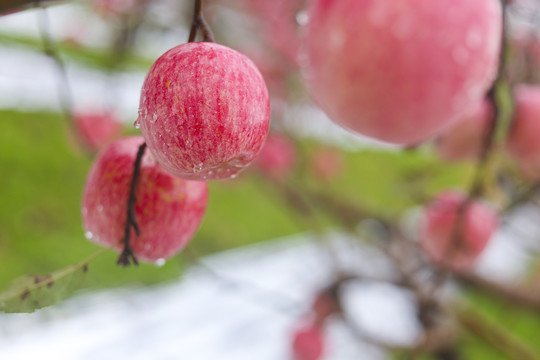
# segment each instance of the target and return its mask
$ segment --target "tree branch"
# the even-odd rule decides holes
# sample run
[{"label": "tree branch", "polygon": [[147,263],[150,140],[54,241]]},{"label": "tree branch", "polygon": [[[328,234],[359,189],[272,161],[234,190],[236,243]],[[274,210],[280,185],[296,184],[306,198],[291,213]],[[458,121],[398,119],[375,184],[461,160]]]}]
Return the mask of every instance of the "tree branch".
[{"label": "tree branch", "polygon": [[0,15],[7,15],[15,12],[22,11],[37,5],[51,5],[55,3],[64,2],[60,0],[38,0],[40,1],[32,0],[2,0],[0,3]]}]

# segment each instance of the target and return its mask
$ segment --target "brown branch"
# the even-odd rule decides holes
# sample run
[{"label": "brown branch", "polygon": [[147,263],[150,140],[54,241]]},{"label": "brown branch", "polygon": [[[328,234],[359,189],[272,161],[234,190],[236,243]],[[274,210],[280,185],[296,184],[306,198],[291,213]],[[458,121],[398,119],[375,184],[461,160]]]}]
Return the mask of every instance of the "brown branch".
[{"label": "brown branch", "polygon": [[473,273],[455,273],[454,275],[460,282],[480,290],[497,296],[507,301],[513,305],[536,311],[540,311],[540,289],[534,289],[507,285],[487,279]]},{"label": "brown branch", "polygon": [[490,321],[476,311],[470,308],[459,308],[456,312],[456,317],[463,326],[473,334],[512,359],[527,360],[540,360],[540,356],[533,351],[530,346],[493,321]]},{"label": "brown branch", "polygon": [[132,261],[134,265],[138,266],[138,261],[135,254],[132,249],[130,241],[131,228],[132,226],[137,236],[140,236],[140,229],[137,223],[135,211],[136,197],[136,188],[140,175],[141,163],[146,147],[146,143],[140,144],[133,167],[133,172],[130,187],[129,196],[127,204],[125,228],[124,236],[122,240],[124,247],[120,255],[117,260],[117,264],[125,267],[130,265]]},{"label": "brown branch", "polygon": [[195,5],[193,18],[189,36],[188,42],[194,42],[199,29],[202,33],[203,41],[208,42],[215,42],[215,39],[211,30],[203,15],[202,8],[203,4],[203,0],[195,0]]},{"label": "brown branch", "polygon": [[17,12],[22,11],[40,4],[43,5],[51,5],[55,3],[66,2],[59,0],[38,0],[40,1],[32,0],[2,0],[0,3],[0,15],[6,15]]}]

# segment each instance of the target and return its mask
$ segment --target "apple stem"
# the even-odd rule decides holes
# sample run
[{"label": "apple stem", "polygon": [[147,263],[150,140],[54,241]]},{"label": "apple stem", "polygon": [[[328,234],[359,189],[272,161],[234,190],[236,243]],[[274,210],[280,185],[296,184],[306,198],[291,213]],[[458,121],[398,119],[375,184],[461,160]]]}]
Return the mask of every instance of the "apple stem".
[{"label": "apple stem", "polygon": [[197,34],[198,30],[201,30],[204,43],[205,42],[215,42],[214,36],[208,24],[204,18],[202,11],[202,6],[203,0],[195,0],[195,5],[193,18],[189,36],[188,42],[194,42]]},{"label": "apple stem", "polygon": [[129,195],[127,206],[125,229],[124,236],[122,240],[124,247],[116,263],[125,267],[131,265],[132,261],[135,266],[139,264],[130,242],[131,226],[133,228],[137,236],[140,236],[140,229],[136,220],[135,203],[136,205],[136,188],[140,175],[141,162],[146,148],[146,143],[142,143],[139,147],[134,163]]}]

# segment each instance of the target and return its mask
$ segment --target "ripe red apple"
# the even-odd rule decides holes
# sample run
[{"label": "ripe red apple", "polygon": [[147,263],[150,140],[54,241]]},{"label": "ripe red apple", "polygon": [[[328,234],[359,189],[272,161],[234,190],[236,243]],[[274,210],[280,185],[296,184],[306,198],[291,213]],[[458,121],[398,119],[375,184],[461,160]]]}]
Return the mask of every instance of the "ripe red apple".
[{"label": "ripe red apple", "polygon": [[460,117],[456,122],[451,125],[436,139],[435,148],[442,158],[450,162],[454,162],[469,159],[475,159],[479,157],[492,113],[491,106],[489,100],[484,99],[468,112]]},{"label": "ripe red apple", "polygon": [[268,135],[266,142],[255,162],[258,169],[264,174],[272,178],[283,178],[290,174],[293,170],[296,163],[296,149],[294,143],[288,138],[283,135],[273,132]]},{"label": "ripe red apple", "polygon": [[[202,220],[207,205],[207,184],[203,182],[190,181],[174,177],[155,162],[151,154],[147,150],[142,160],[140,176],[136,190],[136,203],[135,207],[136,219],[141,231],[140,236],[136,236],[135,232],[131,229],[131,244],[137,258],[144,261],[154,261],[171,257],[180,251],[192,237]],[[82,201],[82,213],[84,226],[91,241],[104,246],[122,250],[123,246],[120,242],[123,237],[126,218],[126,210],[134,162],[138,148],[144,141],[141,136],[117,139],[101,151],[91,169],[87,178]]]},{"label": "ripe red apple", "polygon": [[308,88],[313,98],[332,120],[350,130],[382,141],[399,144],[415,144],[433,136],[480,100],[493,81],[497,71],[501,34],[501,7],[498,0],[405,0],[401,1],[383,0],[315,0],[309,9],[309,21],[305,30],[302,66]]},{"label": "ripe red apple", "polygon": [[142,133],[152,153],[160,164],[174,175],[187,179],[196,180],[218,179],[234,177],[256,157],[263,145],[269,128],[270,108],[268,92],[262,76],[253,63],[245,56],[227,47],[213,43],[201,42],[183,44],[175,47],[163,54],[152,66],[143,85],[140,101],[139,118]]},{"label": "ripe red apple", "polygon": [[122,130],[122,126],[118,118],[112,112],[79,112],[74,115],[74,119],[75,127],[80,137],[84,143],[84,146],[93,151],[97,151],[112,141],[119,136]]},{"label": "ripe red apple", "polygon": [[459,271],[469,269],[487,245],[497,226],[497,216],[491,209],[484,204],[476,200],[470,201],[462,213],[460,207],[467,198],[460,193],[448,191],[440,194],[424,211],[425,221],[421,235],[421,243],[429,258],[434,262]]},{"label": "ripe red apple", "polygon": [[292,347],[295,360],[317,360],[321,358],[324,351],[324,346],[323,331],[321,327],[315,324],[308,324],[300,328],[294,333]]},{"label": "ripe red apple", "polygon": [[539,139],[540,129],[540,87],[531,85],[519,85],[514,90],[515,107],[513,117],[506,144],[507,150],[518,162],[525,175],[531,178],[540,178],[540,143]]}]

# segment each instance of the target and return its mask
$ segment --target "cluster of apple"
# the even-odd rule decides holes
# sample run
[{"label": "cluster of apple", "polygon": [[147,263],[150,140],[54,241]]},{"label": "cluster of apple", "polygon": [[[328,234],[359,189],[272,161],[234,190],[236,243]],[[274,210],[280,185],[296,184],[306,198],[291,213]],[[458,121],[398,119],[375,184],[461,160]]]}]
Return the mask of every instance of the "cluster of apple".
[{"label": "cluster of apple", "polygon": [[[458,0],[442,4],[426,0],[412,0],[398,4],[389,1],[319,0],[311,4],[302,42],[301,65],[308,90],[317,103],[333,121],[356,133],[391,143],[411,145],[439,136],[436,145],[443,157],[454,160],[478,155],[492,114],[492,105],[486,98],[486,92],[492,85],[498,69],[502,28],[501,5],[495,0],[466,1]],[[257,157],[263,147],[269,128],[270,110],[268,90],[261,74],[247,57],[225,46],[207,42],[181,44],[163,54],[152,66],[142,88],[137,126],[141,128],[142,137],[116,140],[101,152],[89,174],[83,200],[83,217],[88,236],[98,243],[120,249],[127,215],[125,210],[137,149],[144,141],[149,151],[142,160],[136,195],[135,215],[140,229],[132,229],[134,252],[143,260],[151,261],[169,257],[183,248],[202,220],[207,197],[206,181],[234,177]],[[522,86],[516,89],[515,119],[507,142],[509,151],[529,174],[534,174],[540,149],[534,142],[535,109],[540,93],[536,88]],[[444,257],[438,249],[449,247],[453,225],[462,214],[477,213],[476,208],[484,206],[463,196],[443,194],[427,210],[426,239],[439,245],[426,245],[427,253],[435,259]],[[289,171],[294,166],[293,155],[280,155],[289,145],[272,135],[261,155],[261,170],[273,175]],[[472,235],[476,242],[470,249],[453,249],[478,254],[486,241]],[[465,219],[465,232],[487,234],[487,229],[477,229]]]},{"label": "cluster of apple", "polygon": [[89,173],[83,197],[83,219],[88,238],[97,243],[121,250],[124,245],[121,240],[128,224],[126,208],[130,195],[130,187],[138,150],[144,142],[150,150],[142,157],[135,194],[136,201],[134,210],[137,226],[131,229],[131,247],[136,257],[144,261],[156,261],[170,257],[180,251],[191,238],[201,222],[207,203],[207,180],[236,177],[260,152],[268,132],[270,116],[269,97],[263,78],[252,62],[243,55],[229,48],[210,42],[196,42],[180,45],[163,54],[154,64],[148,73],[141,92],[139,116],[136,122],[143,135],[115,140],[101,151]]}]

